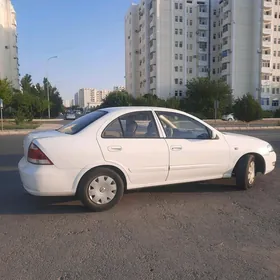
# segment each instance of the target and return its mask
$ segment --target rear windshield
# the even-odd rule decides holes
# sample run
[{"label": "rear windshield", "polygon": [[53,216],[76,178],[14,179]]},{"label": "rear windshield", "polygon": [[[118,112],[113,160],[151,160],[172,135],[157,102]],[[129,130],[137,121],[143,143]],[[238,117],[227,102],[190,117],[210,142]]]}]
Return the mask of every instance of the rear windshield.
[{"label": "rear windshield", "polygon": [[107,114],[107,112],[102,110],[98,110],[79,118],[72,122],[58,129],[57,131],[62,133],[72,135],[77,133],[81,131],[89,125],[100,118]]}]

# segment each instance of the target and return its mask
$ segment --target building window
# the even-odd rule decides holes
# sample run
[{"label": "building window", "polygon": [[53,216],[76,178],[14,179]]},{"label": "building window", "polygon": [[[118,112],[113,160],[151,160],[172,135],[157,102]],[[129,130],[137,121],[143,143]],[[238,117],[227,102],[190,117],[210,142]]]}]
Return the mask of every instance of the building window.
[{"label": "building window", "polygon": [[213,34],[213,39],[216,39],[216,34]]},{"label": "building window", "polygon": [[275,94],[275,88],[272,88],[272,94]]},{"label": "building window", "polygon": [[183,54],[180,54],[180,60],[183,60]]},{"label": "building window", "polygon": [[191,43],[189,46],[189,50],[192,50],[193,46]]},{"label": "building window", "polygon": [[175,3],[175,9],[178,9],[178,3]]},{"label": "building window", "polygon": [[277,18],[277,14],[276,11],[274,17]]},{"label": "building window", "polygon": [[273,55],[276,57],[277,52],[275,51],[274,50]]},{"label": "building window", "polygon": [[178,72],[178,66],[175,66],[175,72]]},{"label": "building window", "polygon": [[181,36],[182,34],[183,36],[183,29],[181,29],[179,31]]},{"label": "building window", "polygon": [[190,26],[192,26],[193,21],[191,19],[190,22]]},{"label": "building window", "polygon": [[190,13],[192,13],[192,7],[190,7],[189,12]]},{"label": "building window", "polygon": [[179,43],[179,47],[182,48],[183,46],[183,42],[181,40]]},{"label": "building window", "polygon": [[280,24],[278,27],[278,31],[280,31]]},{"label": "building window", "polygon": [[278,38],[278,44],[280,44],[280,38]]},{"label": "building window", "polygon": [[275,82],[276,78],[274,75],[272,78],[273,82]]},{"label": "building window", "polygon": [[212,71],[212,75],[213,73],[215,76],[216,72],[214,68]]},{"label": "building window", "polygon": [[213,15],[216,15],[216,10],[213,10]]},{"label": "building window", "polygon": [[278,43],[277,42],[277,38],[274,38],[274,44]]},{"label": "building window", "polygon": [[192,74],[192,68],[189,68],[189,74]]},{"label": "building window", "polygon": [[277,69],[280,69],[280,63],[277,64]]},{"label": "building window", "polygon": [[213,22],[213,26],[215,29],[216,25],[216,22]]},{"label": "building window", "polygon": [[261,105],[266,106],[270,105],[269,104],[269,98],[262,98],[261,101]]},{"label": "building window", "polygon": [[175,35],[178,35],[178,29],[176,27],[175,31]]},{"label": "building window", "polygon": [[179,94],[179,96],[182,96],[182,91],[180,89]]},{"label": "building window", "polygon": [[277,31],[277,27],[278,26],[274,25],[274,31]]},{"label": "building window", "polygon": [[213,62],[214,64],[215,62],[215,58],[214,56],[212,60]]},{"label": "building window", "polygon": [[183,20],[183,17],[181,15],[180,17],[180,21],[182,24]]},{"label": "building window", "polygon": [[183,66],[180,66],[180,72],[183,72]]},{"label": "building window", "polygon": [[178,16],[175,16],[175,22],[178,22]]},{"label": "building window", "polygon": [[276,69],[276,63],[273,63],[273,69]]},{"label": "building window", "polygon": [[190,32],[189,34],[191,39],[193,36],[193,32]]},{"label": "building window", "polygon": [[279,100],[272,100],[272,106],[274,107],[278,107],[279,105]]},{"label": "building window", "polygon": [[193,57],[191,55],[189,58],[189,62],[192,62]]},{"label": "building window", "polygon": [[179,5],[180,10],[184,9],[183,8],[183,4],[181,2]]},{"label": "building window", "polygon": [[175,54],[175,60],[178,60],[178,54]]},{"label": "building window", "polygon": [[178,91],[176,89],[175,94],[175,96],[178,96]]},{"label": "building window", "polygon": [[175,84],[178,84],[178,80],[179,82],[178,78],[175,78],[174,82],[175,80]]},{"label": "building window", "polygon": [[216,49],[215,44],[213,47],[213,51],[217,50]]},{"label": "building window", "polygon": [[178,47],[178,41],[175,41],[175,47]]},{"label": "building window", "polygon": [[279,94],[280,89],[278,88],[276,88],[276,93]]}]

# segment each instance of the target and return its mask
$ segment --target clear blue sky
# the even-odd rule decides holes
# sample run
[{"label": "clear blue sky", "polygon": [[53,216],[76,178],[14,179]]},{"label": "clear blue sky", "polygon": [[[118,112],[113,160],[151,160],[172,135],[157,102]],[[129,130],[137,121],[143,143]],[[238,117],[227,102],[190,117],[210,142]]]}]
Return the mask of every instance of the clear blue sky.
[{"label": "clear blue sky", "polygon": [[124,17],[127,10],[132,2],[131,0],[95,0],[11,0],[14,6],[17,14],[17,25],[20,69],[21,77],[27,73],[32,75],[34,82],[41,82],[46,72],[46,60],[51,56],[57,55],[59,58],[49,62],[49,78],[51,82],[57,85],[63,98],[70,99],[78,89],[83,87],[106,88],[110,89],[115,85],[124,85]]}]

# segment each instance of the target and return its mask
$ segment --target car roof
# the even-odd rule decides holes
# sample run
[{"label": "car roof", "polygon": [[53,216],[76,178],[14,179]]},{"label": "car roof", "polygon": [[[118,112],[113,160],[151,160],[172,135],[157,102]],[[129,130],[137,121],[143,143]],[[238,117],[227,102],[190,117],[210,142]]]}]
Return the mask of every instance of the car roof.
[{"label": "car roof", "polygon": [[100,110],[106,111],[110,113],[125,113],[139,111],[145,111],[149,110],[156,111],[156,110],[161,111],[178,112],[183,113],[183,112],[178,110],[164,107],[145,106],[127,106],[125,107],[113,107],[103,108]]}]

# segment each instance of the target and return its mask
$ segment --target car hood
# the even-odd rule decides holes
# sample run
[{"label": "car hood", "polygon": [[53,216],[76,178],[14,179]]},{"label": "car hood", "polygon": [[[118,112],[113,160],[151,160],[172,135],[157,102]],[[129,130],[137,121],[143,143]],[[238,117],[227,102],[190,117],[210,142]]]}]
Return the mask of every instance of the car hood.
[{"label": "car hood", "polygon": [[255,152],[262,153],[267,151],[267,145],[269,145],[269,143],[265,141],[255,137],[239,134],[224,132],[223,134],[230,147],[236,148],[249,152]]}]

